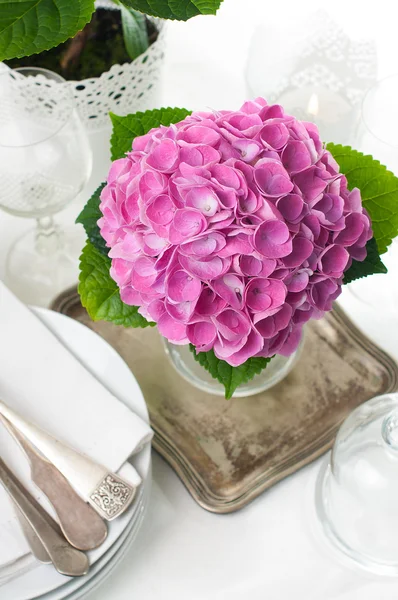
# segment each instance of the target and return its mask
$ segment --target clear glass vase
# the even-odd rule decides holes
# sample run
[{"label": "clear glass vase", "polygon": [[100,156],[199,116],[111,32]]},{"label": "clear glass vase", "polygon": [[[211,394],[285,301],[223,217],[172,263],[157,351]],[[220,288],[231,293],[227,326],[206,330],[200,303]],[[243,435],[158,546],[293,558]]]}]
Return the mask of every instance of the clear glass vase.
[{"label": "clear glass vase", "polygon": [[[220,396],[224,396],[225,392],[224,386],[212,377],[209,372],[196,361],[188,345],[174,345],[167,340],[163,339],[165,350],[173,366],[176,370],[184,379],[197,388],[209,394]],[[238,387],[232,397],[246,397],[260,393],[274,386],[287,376],[295,364],[300,354],[303,344],[303,339],[298,349],[291,356],[287,357],[276,355],[262,372],[246,383]]]}]

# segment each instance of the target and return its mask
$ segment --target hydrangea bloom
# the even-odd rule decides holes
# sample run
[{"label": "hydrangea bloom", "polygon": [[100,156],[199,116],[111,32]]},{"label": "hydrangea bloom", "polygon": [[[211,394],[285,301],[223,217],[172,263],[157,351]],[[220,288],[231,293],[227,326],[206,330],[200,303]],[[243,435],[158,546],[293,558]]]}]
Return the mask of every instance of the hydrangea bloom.
[{"label": "hydrangea bloom", "polygon": [[195,113],[180,123],[158,128],[134,140],[132,151],[112,165],[101,198],[100,232],[110,248],[112,262],[111,275],[120,288],[122,301],[138,307],[141,314],[156,323],[161,334],[175,344],[192,343],[198,351],[214,350],[217,357],[236,367],[252,356],[288,355],[296,349],[301,337],[303,324],[313,317],[318,318],[331,308],[341,289],[343,275],[353,259],[362,261],[366,255],[365,244],[372,236],[370,220],[362,206],[359,189],[347,190],[347,181],[332,156],[321,143],[316,126],[285,114],[281,105],[269,105],[261,98],[244,104],[240,110],[215,113]]}]

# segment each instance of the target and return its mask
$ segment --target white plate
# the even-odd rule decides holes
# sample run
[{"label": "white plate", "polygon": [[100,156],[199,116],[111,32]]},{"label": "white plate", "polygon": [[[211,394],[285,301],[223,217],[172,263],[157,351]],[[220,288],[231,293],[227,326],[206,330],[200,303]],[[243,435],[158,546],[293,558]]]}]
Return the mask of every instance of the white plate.
[{"label": "white plate", "polygon": [[149,500],[151,485],[150,474],[143,485],[143,491],[141,501],[134,517],[129,525],[109,550],[93,566],[87,576],[74,579],[64,586],[37,599],[38,600],[74,600],[82,597],[98,587],[111,573],[125,554],[137,536],[139,530],[147,511]]},{"label": "white plate", "polygon": [[136,538],[141,525],[145,517],[148,502],[147,504],[143,506],[143,510],[134,526],[126,537],[124,543],[120,544],[116,552],[112,557],[98,573],[95,577],[92,578],[88,584],[69,595],[64,597],[62,600],[77,600],[86,596],[87,594],[92,592],[100,586],[112,573],[124,557]]},{"label": "white plate", "polygon": [[[117,352],[104,340],[89,329],[77,322],[63,315],[44,309],[33,309],[45,324],[80,361],[114,394],[140,416],[148,422],[149,418],[145,402],[140,389],[129,368]],[[68,583],[71,579],[58,574],[52,566],[41,565],[2,586],[0,590],[1,600],[30,600],[48,593]],[[103,556],[112,546],[129,525],[139,501],[138,497],[132,508],[125,515],[109,524],[109,534],[105,543],[98,549],[90,553],[90,561],[92,565]],[[148,477],[150,465],[150,449],[148,445],[144,450],[134,457],[131,462],[144,480]],[[129,465],[125,465],[121,468],[127,470],[126,474],[127,478]]]}]

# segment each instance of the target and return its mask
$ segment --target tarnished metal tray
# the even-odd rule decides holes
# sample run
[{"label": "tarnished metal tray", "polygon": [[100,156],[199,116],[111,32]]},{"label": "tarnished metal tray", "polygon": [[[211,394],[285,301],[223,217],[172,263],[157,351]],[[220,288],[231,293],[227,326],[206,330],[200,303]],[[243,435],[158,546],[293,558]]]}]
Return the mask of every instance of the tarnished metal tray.
[{"label": "tarnished metal tray", "polygon": [[356,406],[376,395],[398,390],[398,366],[393,359],[375,345],[358,330],[338,306],[320,321],[307,323],[304,349],[293,371],[277,386],[259,395],[227,401],[196,389],[179,376],[169,362],[156,329],[127,329],[102,322],[93,323],[82,307],[75,288],[64,293],[55,300],[52,308],[83,323],[106,339],[123,357],[135,375],[144,393],[155,435],[153,445],[175,470],[197,502],[206,509],[219,513],[232,512],[242,507],[272,485],[310,462],[329,449],[339,425]]}]

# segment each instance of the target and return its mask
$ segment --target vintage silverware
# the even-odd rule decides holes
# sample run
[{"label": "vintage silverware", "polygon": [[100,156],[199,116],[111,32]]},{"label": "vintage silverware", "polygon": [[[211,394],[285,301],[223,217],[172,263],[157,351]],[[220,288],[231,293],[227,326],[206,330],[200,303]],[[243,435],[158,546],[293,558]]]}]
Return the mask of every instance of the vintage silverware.
[{"label": "vintage silverware", "polygon": [[8,468],[0,457],[0,480],[5,489],[37,535],[48,554],[55,568],[62,574],[70,576],[81,576],[87,574],[89,567],[89,562],[87,556],[82,552],[72,547],[60,533],[50,525],[44,509],[38,506],[30,494]]},{"label": "vintage silverware", "polygon": [[51,564],[52,562],[50,556],[32,527],[29,522],[19,508],[17,504],[14,503],[15,511],[22,529],[25,537],[35,558],[41,562],[47,564]]},{"label": "vintage silverware", "polygon": [[38,453],[34,447],[4,416],[0,415],[0,419],[8,430],[17,441],[25,453],[30,463],[32,480],[44,493],[52,505],[57,515],[62,532],[71,545],[83,551],[91,550],[102,544],[107,535],[107,526],[97,512],[78,495],[62,474],[48,460]]},{"label": "vintage silverware", "polygon": [[56,467],[82,497],[97,511],[100,516],[109,521],[121,515],[128,507],[135,496],[136,488],[117,475],[111,472],[105,467],[56,439],[48,433],[24,419],[0,400],[0,414],[4,417],[15,427]]}]

